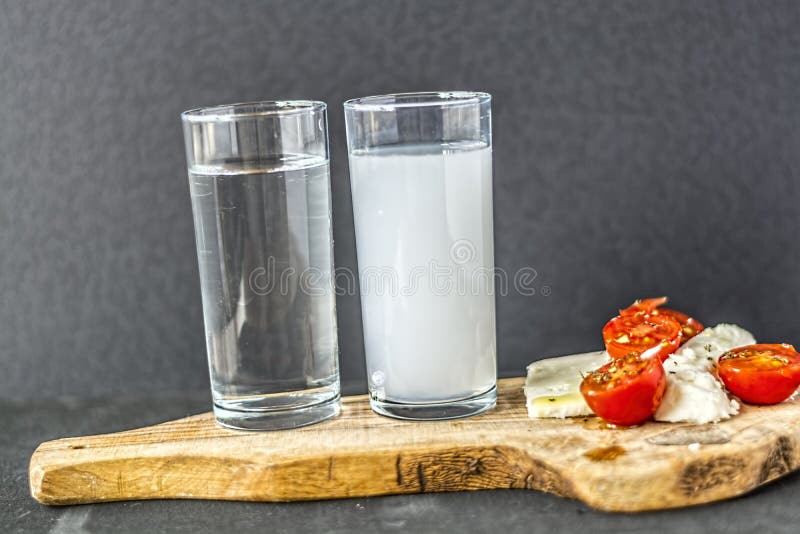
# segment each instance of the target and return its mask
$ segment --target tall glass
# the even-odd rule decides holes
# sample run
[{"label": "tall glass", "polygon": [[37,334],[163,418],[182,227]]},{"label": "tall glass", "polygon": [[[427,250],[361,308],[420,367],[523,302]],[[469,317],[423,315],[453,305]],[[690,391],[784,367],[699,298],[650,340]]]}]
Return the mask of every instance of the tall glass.
[{"label": "tall glass", "polygon": [[492,165],[490,95],[484,93],[452,92],[400,94],[368,97],[345,102],[345,111],[369,388],[372,410],[384,415],[407,419],[446,419],[475,415],[493,407],[496,400],[496,351],[493,260]]},{"label": "tall glass", "polygon": [[186,111],[182,115],[198,256],[208,358],[215,415],[218,423],[231,428],[260,430],[294,428],[322,421],[339,413],[338,341],[333,284],[333,260],[326,106],[323,102],[287,101],[236,104]]}]

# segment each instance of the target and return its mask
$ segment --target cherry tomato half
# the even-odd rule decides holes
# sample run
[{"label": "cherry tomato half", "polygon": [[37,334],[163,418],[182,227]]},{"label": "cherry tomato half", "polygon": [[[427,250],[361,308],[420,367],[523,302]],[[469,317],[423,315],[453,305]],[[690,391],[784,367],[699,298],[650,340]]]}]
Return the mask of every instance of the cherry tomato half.
[{"label": "cherry tomato half", "polygon": [[668,316],[639,313],[632,315],[621,315],[612,319],[603,327],[602,334],[606,348],[612,358],[620,358],[632,352],[640,353],[645,357],[658,357],[662,362],[678,348],[681,342],[681,326],[678,321]]},{"label": "cherry tomato half", "polygon": [[629,307],[620,311],[620,316],[643,314],[650,314],[668,301],[668,297],[660,297],[656,298],[642,299],[637,300]]},{"label": "cherry tomato half", "polygon": [[681,334],[682,336],[681,343],[684,343],[704,330],[704,326],[697,320],[679,311],[666,308],[659,308],[653,312],[654,314],[668,316],[673,318],[679,322],[681,326]]},{"label": "cherry tomato half", "polygon": [[730,391],[745,402],[756,404],[775,404],[787,399],[800,385],[800,356],[790,344],[755,344],[729,350],[719,358],[717,370],[719,377]]},{"label": "cherry tomato half", "polygon": [[631,353],[622,358],[611,362],[585,376],[580,387],[582,395],[593,412],[610,423],[626,426],[635,425],[651,417],[660,405],[666,386],[666,377],[660,358],[641,359],[637,353]]}]

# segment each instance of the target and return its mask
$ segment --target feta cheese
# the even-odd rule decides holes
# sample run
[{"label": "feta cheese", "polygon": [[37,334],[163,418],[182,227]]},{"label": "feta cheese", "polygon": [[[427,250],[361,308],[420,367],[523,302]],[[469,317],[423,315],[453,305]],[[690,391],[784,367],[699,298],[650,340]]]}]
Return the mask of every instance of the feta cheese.
[{"label": "feta cheese", "polygon": [[540,360],[532,363],[527,367],[527,377],[525,386],[526,404],[529,417],[536,418],[561,418],[593,415],[580,392],[580,385],[585,374],[598,368],[611,360],[605,350],[581,354]]}]

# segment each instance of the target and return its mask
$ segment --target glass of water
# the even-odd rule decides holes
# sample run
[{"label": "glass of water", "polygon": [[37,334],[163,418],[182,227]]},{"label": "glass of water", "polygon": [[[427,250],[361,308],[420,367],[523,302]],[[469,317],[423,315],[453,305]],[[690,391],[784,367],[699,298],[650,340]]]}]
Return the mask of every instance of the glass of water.
[{"label": "glass of water", "polygon": [[338,346],[335,307],[326,104],[312,101],[279,101],[236,104],[186,111],[182,115],[199,266],[207,349],[215,416],[219,423],[230,428],[260,430],[283,429],[308,425],[333,417],[339,412]]},{"label": "glass of water", "polygon": [[496,400],[496,353],[493,244],[492,161],[490,94],[471,92],[397,94],[360,98],[344,103],[348,145],[369,391],[373,410],[384,415],[406,419],[446,419],[475,415],[493,407]]}]

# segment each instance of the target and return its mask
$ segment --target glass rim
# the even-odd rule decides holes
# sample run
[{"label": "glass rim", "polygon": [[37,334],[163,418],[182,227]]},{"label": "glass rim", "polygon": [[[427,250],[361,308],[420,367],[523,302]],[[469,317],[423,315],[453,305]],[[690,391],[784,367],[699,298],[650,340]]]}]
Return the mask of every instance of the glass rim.
[{"label": "glass rim", "polygon": [[233,121],[263,117],[285,116],[298,114],[319,112],[327,110],[327,104],[321,101],[311,100],[265,100],[234,103],[195,108],[182,112],[180,116],[183,121],[190,122],[218,122]]},{"label": "glass rim", "polygon": [[429,92],[417,92],[395,93],[362,97],[346,100],[343,105],[345,109],[359,111],[392,111],[398,109],[421,108],[438,106],[442,107],[451,106],[483,104],[491,101],[491,93],[476,91],[433,91]]}]

